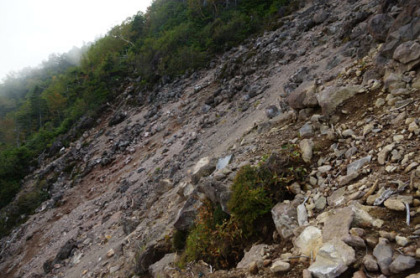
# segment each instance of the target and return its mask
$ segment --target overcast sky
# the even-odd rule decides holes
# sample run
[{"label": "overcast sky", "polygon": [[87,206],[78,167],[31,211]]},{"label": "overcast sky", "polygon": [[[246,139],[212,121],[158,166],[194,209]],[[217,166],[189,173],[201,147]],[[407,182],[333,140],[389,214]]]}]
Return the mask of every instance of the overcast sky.
[{"label": "overcast sky", "polygon": [[0,0],[0,82],[10,71],[18,71],[29,66],[37,66],[52,53],[66,53],[74,46],[80,47],[85,43],[93,41],[127,18],[132,16],[139,11],[145,11],[153,0],[74,0],[70,1],[48,0]]}]

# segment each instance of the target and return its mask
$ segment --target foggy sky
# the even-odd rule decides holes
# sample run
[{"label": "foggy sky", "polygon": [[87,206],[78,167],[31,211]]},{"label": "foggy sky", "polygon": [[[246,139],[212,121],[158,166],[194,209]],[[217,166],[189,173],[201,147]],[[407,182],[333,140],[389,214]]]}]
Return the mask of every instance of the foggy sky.
[{"label": "foggy sky", "polygon": [[68,51],[74,46],[80,47],[84,44],[93,41],[100,36],[106,34],[111,28],[140,11],[145,12],[153,0],[74,0],[70,1],[44,0],[0,0],[0,82],[10,71],[18,71],[26,67],[39,65],[43,60],[47,60],[49,55],[53,53],[64,53]]}]

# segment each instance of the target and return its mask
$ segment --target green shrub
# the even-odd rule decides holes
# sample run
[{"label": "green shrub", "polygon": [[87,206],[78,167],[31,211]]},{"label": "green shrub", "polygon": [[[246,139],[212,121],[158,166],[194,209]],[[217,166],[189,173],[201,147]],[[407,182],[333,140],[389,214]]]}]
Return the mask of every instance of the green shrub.
[{"label": "green shrub", "polygon": [[232,197],[228,203],[228,207],[232,214],[237,217],[246,231],[246,235],[252,233],[254,221],[260,217],[268,213],[273,206],[273,202],[268,191],[266,189],[267,180],[270,178],[265,171],[261,171],[261,168],[253,167],[248,165],[241,168],[238,172],[234,180],[232,188]]},{"label": "green shrub", "polygon": [[228,214],[222,214],[221,209],[216,207],[209,201],[205,201],[203,206],[199,210],[194,226],[187,237],[185,250],[181,258],[181,266],[187,262],[202,259],[217,268],[226,268],[234,266],[243,254],[244,243],[242,233],[239,222],[234,217],[228,218]]}]

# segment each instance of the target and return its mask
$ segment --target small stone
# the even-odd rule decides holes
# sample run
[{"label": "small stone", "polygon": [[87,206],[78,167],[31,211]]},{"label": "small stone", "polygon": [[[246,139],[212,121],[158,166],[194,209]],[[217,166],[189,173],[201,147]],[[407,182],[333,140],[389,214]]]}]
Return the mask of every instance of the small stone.
[{"label": "small stone", "polygon": [[114,249],[110,249],[106,254],[107,257],[109,258],[115,255],[115,253]]},{"label": "small stone", "polygon": [[384,203],[385,207],[386,207],[391,210],[399,211],[403,211],[405,210],[405,206],[403,202],[397,199],[391,198],[389,199],[387,199]]},{"label": "small stone", "polygon": [[412,132],[417,135],[420,133],[420,129],[418,125],[417,126],[416,122],[413,122],[409,124],[408,131]]},{"label": "small stone", "polygon": [[395,241],[396,239],[396,242],[398,245],[403,247],[407,245],[409,241],[408,240],[406,237],[400,236],[396,236]]},{"label": "small stone", "polygon": [[111,267],[109,272],[112,274],[113,273],[117,272],[120,268],[120,266],[119,265]]},{"label": "small stone", "polygon": [[375,259],[372,255],[368,254],[363,259],[363,264],[369,272],[374,272],[378,271],[379,268],[377,263]]},{"label": "small stone", "polygon": [[381,107],[386,103],[384,99],[382,98],[378,98],[375,103],[375,107],[379,108]]},{"label": "small stone", "polygon": [[419,258],[420,258],[420,248],[417,248],[416,251],[416,257]]},{"label": "small stone", "polygon": [[345,138],[352,137],[354,135],[354,131],[350,129],[346,129],[348,130],[344,130],[342,133],[342,136]]},{"label": "small stone", "polygon": [[307,123],[301,127],[299,131],[299,134],[301,138],[309,138],[313,136],[314,134],[313,126],[309,123]]},{"label": "small stone", "polygon": [[396,143],[400,143],[404,138],[404,136],[402,135],[396,135],[393,137],[393,141]]},{"label": "small stone", "polygon": [[347,166],[347,175],[351,174],[360,170],[365,164],[370,163],[372,156],[369,155],[369,156],[364,157],[355,161],[351,163]]},{"label": "small stone", "polygon": [[270,270],[274,273],[284,272],[289,270],[290,268],[290,264],[286,262],[280,260],[276,260],[278,261],[273,262],[272,267],[271,265]]},{"label": "small stone", "polygon": [[395,146],[395,144],[390,144],[386,146],[378,153],[378,163],[382,165],[384,165],[388,155],[393,149]]},{"label": "small stone", "polygon": [[415,266],[416,262],[416,260],[412,257],[410,256],[398,255],[398,257],[393,261],[389,267],[389,270],[393,273],[399,273],[412,268]]},{"label": "small stone", "polygon": [[310,163],[312,159],[313,153],[313,149],[314,143],[312,142],[313,141],[308,139],[304,139],[300,142],[299,146],[301,150],[302,154],[302,158],[306,163]]},{"label": "small stone", "polygon": [[352,181],[359,177],[360,173],[358,172],[354,172],[345,176],[341,176],[338,178],[338,182],[340,186],[344,186],[348,184]]},{"label": "small stone", "polygon": [[318,167],[318,172],[322,173],[326,173],[331,170],[332,166],[330,165],[323,165],[325,166]]},{"label": "small stone", "polygon": [[326,207],[327,199],[323,196],[321,196],[321,197],[316,200],[318,201],[315,201],[315,208],[317,211],[321,211]]}]

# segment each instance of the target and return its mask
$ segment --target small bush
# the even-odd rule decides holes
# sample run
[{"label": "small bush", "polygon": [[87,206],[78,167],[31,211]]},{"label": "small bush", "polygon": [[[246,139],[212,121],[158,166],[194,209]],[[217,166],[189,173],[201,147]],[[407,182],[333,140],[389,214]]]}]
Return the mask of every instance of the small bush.
[{"label": "small bush", "polygon": [[228,204],[230,211],[238,218],[245,230],[247,235],[253,233],[253,225],[255,220],[268,213],[273,206],[273,201],[270,196],[268,191],[266,191],[265,185],[270,177],[268,177],[266,172],[258,168],[248,165],[241,168],[236,175],[232,188],[232,196]]},{"label": "small bush", "polygon": [[203,206],[199,210],[195,223],[186,240],[186,248],[181,260],[181,266],[187,262],[201,259],[209,263],[217,268],[225,268],[234,266],[242,255],[244,246],[241,228],[239,222],[233,217],[228,219],[228,215],[222,212],[221,208],[215,206],[209,201],[205,201]]}]

